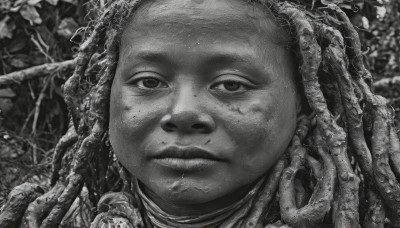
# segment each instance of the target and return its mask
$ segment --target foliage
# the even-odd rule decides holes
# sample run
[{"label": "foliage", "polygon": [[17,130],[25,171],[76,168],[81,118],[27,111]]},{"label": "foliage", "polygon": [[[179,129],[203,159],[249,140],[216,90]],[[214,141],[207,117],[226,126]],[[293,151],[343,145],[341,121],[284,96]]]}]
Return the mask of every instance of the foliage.
[{"label": "foliage", "polygon": [[[38,183],[44,184],[49,178],[53,148],[60,137],[67,129],[67,113],[62,93],[62,85],[72,72],[56,72],[49,75],[9,86],[0,86],[0,107],[2,114],[0,118],[0,205],[3,198],[15,185],[27,180]],[[84,1],[70,0],[6,0],[0,2],[0,75],[20,70],[28,67],[65,60],[72,59],[78,42],[81,42],[79,33],[70,41],[77,29],[87,24],[88,17],[85,12],[88,6]]]},{"label": "foliage", "polygon": [[[27,180],[38,183],[44,184],[49,178],[53,148],[60,137],[68,129],[67,112],[62,93],[62,85],[72,72],[57,72],[46,76],[26,81],[16,85],[8,86],[0,86],[0,108],[2,112],[0,119],[0,190],[0,206],[2,199],[15,185]],[[88,10],[104,5],[104,1],[60,0],[5,0],[0,2],[0,75],[20,70],[32,66],[72,59],[84,29],[77,28],[86,26],[95,10]],[[396,1],[386,2],[386,13],[383,18],[375,19],[376,13],[375,5],[361,2],[358,5],[362,10],[354,14],[354,5],[347,4],[345,0],[340,2],[349,9],[354,24],[358,25],[366,54],[366,59],[374,79],[400,75],[400,4]],[[399,108],[399,88],[394,87],[389,90],[377,91],[391,98],[395,107]],[[364,25],[366,20],[370,27]]]},{"label": "foliage", "polygon": [[[375,81],[377,81],[383,78],[390,78],[400,76],[400,1],[395,0],[385,2],[386,7],[378,9],[383,15],[372,21],[371,22],[369,28],[361,31],[360,35],[364,42],[364,46],[366,53],[366,60]],[[397,123],[400,118],[400,85],[394,84],[388,87],[376,89],[376,92],[388,98],[396,113],[396,117]]]}]

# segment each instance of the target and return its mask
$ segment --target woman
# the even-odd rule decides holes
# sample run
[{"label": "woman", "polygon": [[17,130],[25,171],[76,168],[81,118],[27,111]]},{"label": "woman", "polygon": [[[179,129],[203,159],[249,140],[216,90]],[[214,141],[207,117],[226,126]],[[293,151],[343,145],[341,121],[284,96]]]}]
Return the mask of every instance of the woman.
[{"label": "woman", "polygon": [[[371,93],[368,83],[371,77],[363,64],[358,36],[346,15],[334,4],[316,2],[299,4],[282,1],[201,0],[129,1],[114,1],[102,14],[78,53],[75,72],[64,86],[65,98],[70,110],[73,126],[57,145],[55,152],[52,188],[40,197],[36,186],[24,185],[13,192],[2,212],[3,223],[9,226],[54,227],[68,224],[65,215],[84,186],[88,189],[90,201],[98,205],[93,218],[92,227],[346,227],[383,227],[385,223],[400,228],[400,186],[396,178],[400,175],[399,141],[391,123],[392,116],[384,99]],[[26,210],[11,210],[16,203],[25,204]]]}]

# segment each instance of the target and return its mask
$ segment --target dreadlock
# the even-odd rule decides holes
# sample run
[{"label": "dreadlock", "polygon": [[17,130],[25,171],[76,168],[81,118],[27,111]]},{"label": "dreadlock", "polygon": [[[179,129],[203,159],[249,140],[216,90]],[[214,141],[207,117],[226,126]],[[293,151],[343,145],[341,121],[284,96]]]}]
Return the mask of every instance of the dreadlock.
[{"label": "dreadlock", "polygon": [[[384,98],[372,93],[370,87],[371,75],[364,65],[360,41],[357,32],[344,12],[334,3],[263,0],[251,0],[264,6],[275,16],[277,22],[294,37],[293,47],[299,60],[299,72],[302,78],[301,83],[310,111],[298,119],[297,128],[285,155],[268,174],[262,190],[253,201],[248,203],[245,213],[232,216],[220,227],[314,227],[320,224],[333,224],[337,227],[382,227],[389,221],[392,226],[400,228],[400,143],[393,125],[393,116]],[[25,227],[57,227],[84,187],[88,188],[90,201],[98,206],[92,228],[103,219],[117,216],[134,227],[144,227],[148,222],[140,212],[141,207],[131,176],[118,162],[114,156],[108,139],[109,97],[118,58],[120,36],[129,17],[145,0],[116,0],[109,4],[103,11],[94,25],[90,29],[91,33],[81,45],[75,61],[76,65],[74,73],[64,85],[65,100],[71,115],[70,129],[60,140],[55,148],[51,189],[39,197],[41,189],[32,185],[23,185],[13,191],[0,216],[0,227],[14,227],[21,223]],[[7,210],[18,202],[25,202],[26,211]],[[9,219],[4,219],[10,211],[14,213]],[[17,195],[22,191],[26,192],[23,196]],[[104,193],[123,190],[119,193]]]}]

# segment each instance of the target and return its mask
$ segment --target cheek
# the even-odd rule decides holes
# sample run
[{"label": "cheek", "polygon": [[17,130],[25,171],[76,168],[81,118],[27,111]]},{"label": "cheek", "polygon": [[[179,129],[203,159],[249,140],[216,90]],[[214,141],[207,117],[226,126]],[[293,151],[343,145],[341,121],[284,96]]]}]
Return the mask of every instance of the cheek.
[{"label": "cheek", "polygon": [[[110,119],[109,123],[110,133],[110,139],[112,146],[116,149],[125,146],[124,144],[129,143],[125,138],[136,137],[136,133],[135,135],[136,129],[141,125],[135,120],[141,116],[139,116],[142,111],[137,106],[136,108],[131,105],[129,105],[130,101],[129,97],[124,96],[122,91],[116,89],[112,89],[110,101]],[[120,151],[116,150],[116,154]]]},{"label": "cheek", "polygon": [[141,142],[141,140],[147,133],[152,131],[156,127],[158,127],[161,113],[163,113],[166,108],[167,103],[164,99],[148,101],[141,96],[138,96],[134,94],[129,86],[117,85],[113,86],[111,91],[110,104],[110,134],[110,138],[116,138],[112,135],[119,135],[123,139],[130,139],[126,142],[132,143],[137,142]]},{"label": "cheek", "polygon": [[119,161],[132,173],[137,174],[141,164],[143,164],[143,154],[139,153],[143,148],[141,148],[142,142],[146,141],[146,135],[150,134],[151,131],[159,125],[159,113],[163,111],[162,104],[151,104],[141,105],[142,103],[137,96],[131,96],[128,89],[115,88],[113,86],[110,99],[110,115],[109,126],[110,142]]},{"label": "cheek", "polygon": [[[246,104],[238,105],[234,108],[230,108],[230,112],[236,114],[231,116],[232,120],[236,117],[237,124],[231,124],[229,131],[234,138],[239,149],[236,150],[235,159],[242,166],[247,167],[249,171],[252,170],[256,173],[262,173],[269,169],[285,151],[294,133],[296,125],[296,108],[295,95],[288,96],[280,91],[275,94],[271,94],[252,100]],[[235,123],[235,121],[230,121],[231,123]]]}]

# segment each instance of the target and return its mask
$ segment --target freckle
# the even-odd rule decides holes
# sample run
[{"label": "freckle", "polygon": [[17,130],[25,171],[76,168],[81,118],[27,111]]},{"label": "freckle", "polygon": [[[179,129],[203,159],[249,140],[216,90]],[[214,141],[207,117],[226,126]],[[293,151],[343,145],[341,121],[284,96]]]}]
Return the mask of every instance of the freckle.
[{"label": "freckle", "polygon": [[167,143],[164,141],[160,142],[165,145]]}]

